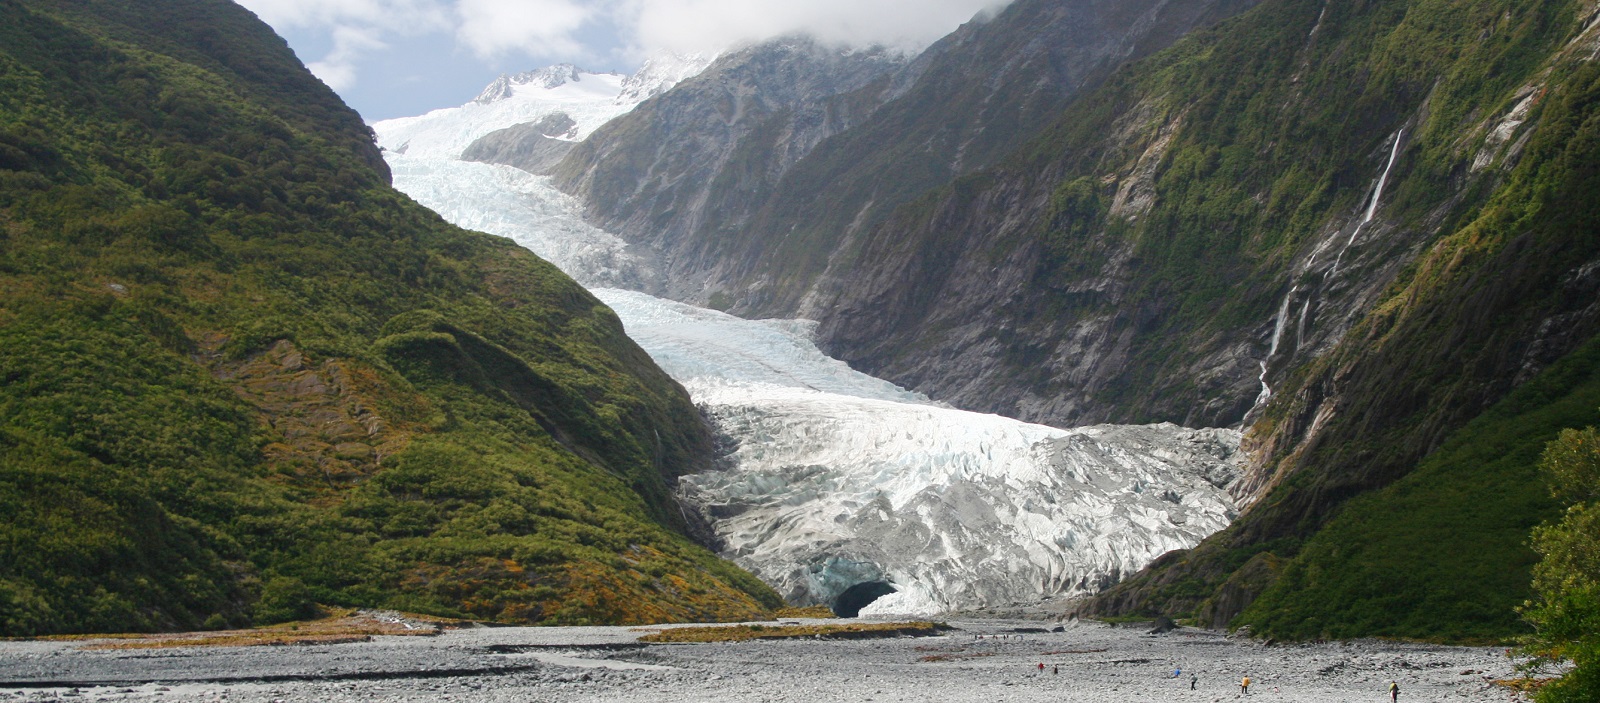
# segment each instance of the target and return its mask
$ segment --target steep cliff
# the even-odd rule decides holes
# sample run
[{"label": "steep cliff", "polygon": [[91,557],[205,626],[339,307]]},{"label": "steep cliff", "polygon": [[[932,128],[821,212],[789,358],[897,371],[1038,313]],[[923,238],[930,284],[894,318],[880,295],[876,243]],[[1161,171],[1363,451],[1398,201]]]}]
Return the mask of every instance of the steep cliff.
[{"label": "steep cliff", "polygon": [[[1347,500],[1405,477],[1469,422],[1593,337],[1598,328],[1594,186],[1594,14],[1590,4],[1447,0],[1347,4],[1272,0],[1126,70],[1067,110],[1048,132],[996,168],[963,178],[903,209],[865,238],[849,265],[834,265],[819,314],[824,347],[856,365],[958,404],[1051,423],[1169,420],[1191,425],[1245,423],[1256,464],[1240,491],[1257,502],[1228,530],[1187,554],[1174,554],[1101,598],[1089,611],[1193,614],[1214,625],[1228,622],[1283,573],[1299,574],[1297,603],[1338,602],[1308,588],[1344,588],[1333,564],[1304,561],[1358,547],[1346,542],[1300,551],[1333,517],[1382,524],[1404,536],[1386,586],[1354,599],[1370,606],[1380,593],[1408,593],[1391,601],[1423,613],[1428,578],[1461,578],[1487,560],[1526,574],[1525,534],[1549,506],[1529,495],[1539,488],[1507,477],[1529,475],[1526,461],[1473,479],[1460,459],[1438,458],[1432,491],[1442,507],[1426,517],[1435,532],[1496,485],[1510,508],[1482,511],[1480,559],[1453,559],[1445,541],[1428,542],[1404,514],[1379,523],[1384,499],[1367,499],[1341,513]],[[1457,591],[1431,602],[1448,614],[1384,628],[1331,622],[1321,633],[1495,636],[1514,630],[1515,578],[1500,587]],[[1587,396],[1540,392],[1494,416],[1528,423],[1523,444],[1585,414],[1566,410],[1534,417],[1539,409]],[[1471,490],[1439,490],[1453,475]]]},{"label": "steep cliff", "polygon": [[823,46],[805,37],[786,37],[724,55],[703,72],[597,130],[551,169],[558,187],[581,195],[591,217],[635,244],[635,251],[654,259],[668,290],[688,299],[697,288],[700,271],[720,265],[730,244],[721,238],[747,224],[759,206],[761,196],[770,191],[783,174],[825,138],[851,126],[876,107],[889,73],[904,60],[883,50],[856,51]]},{"label": "steep cliff", "polygon": [[1135,0],[1019,0],[992,17],[976,18],[907,63],[890,62],[873,52],[796,63],[793,39],[753,48],[599,131],[554,170],[557,186],[581,197],[596,224],[659,252],[667,296],[748,314],[814,314],[810,294],[831,259],[854,257],[854,237],[870,229],[901,204],[957,176],[988,165],[1047,126],[1076,95],[1094,88],[1121,63],[1161,49],[1194,27],[1213,23],[1254,4],[1254,0]]},{"label": "steep cliff", "polygon": [[393,190],[369,130],[254,16],[225,0],[0,0],[0,379],[0,634],[218,627],[301,618],[321,604],[390,607],[514,622],[634,622],[751,617],[778,603],[770,588],[690,542],[670,483],[710,460],[709,432],[685,393],[627,338],[614,314],[570,279],[507,240],[454,228]]},{"label": "steep cliff", "polygon": [[[1190,426],[1243,426],[1253,462],[1237,494],[1252,505],[1233,526],[1191,551],[1173,553],[1085,607],[1085,612],[1189,615],[1214,626],[1243,621],[1275,635],[1497,638],[1513,632],[1531,561],[1526,532],[1553,509],[1532,475],[1537,447],[1561,428],[1596,421],[1593,340],[1600,327],[1600,241],[1595,212],[1599,16],[1589,0],[1531,3],[1502,0],[1266,0],[1260,4],[1023,2],[968,26],[860,94],[868,115],[814,146],[775,181],[714,209],[687,199],[644,218],[574,176],[636,151],[562,162],[568,181],[600,222],[634,238],[671,227],[668,294],[750,314],[793,313],[819,321],[819,344],[856,367],[957,405],[1054,425],[1170,421]],[[654,192],[640,180],[623,178],[631,193]],[[1218,25],[1173,38],[1242,10]]]}]

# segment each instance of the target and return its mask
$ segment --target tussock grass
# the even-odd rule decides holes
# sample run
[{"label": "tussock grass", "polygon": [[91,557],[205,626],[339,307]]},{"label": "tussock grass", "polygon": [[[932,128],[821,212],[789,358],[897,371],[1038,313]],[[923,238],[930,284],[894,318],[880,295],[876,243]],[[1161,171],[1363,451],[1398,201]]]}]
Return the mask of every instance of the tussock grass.
[{"label": "tussock grass", "polygon": [[373,636],[436,636],[445,630],[468,625],[469,621],[440,618],[425,615],[342,610],[320,619],[287,623],[266,627],[219,631],[178,633],[52,636],[45,639],[84,640],[92,642],[81,648],[85,650],[120,650],[189,647],[218,647],[306,645],[326,645],[370,641]]},{"label": "tussock grass", "polygon": [[779,619],[790,618],[809,618],[830,619],[836,616],[829,607],[824,605],[814,605],[805,607],[785,607],[774,611],[774,617]]}]

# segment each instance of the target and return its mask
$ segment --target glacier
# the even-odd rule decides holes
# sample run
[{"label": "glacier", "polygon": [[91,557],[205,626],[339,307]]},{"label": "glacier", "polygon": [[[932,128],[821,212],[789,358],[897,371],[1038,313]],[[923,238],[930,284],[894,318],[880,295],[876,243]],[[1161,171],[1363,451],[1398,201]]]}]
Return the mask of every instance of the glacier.
[{"label": "glacier", "polygon": [[566,113],[576,124],[563,138],[574,141],[583,139],[610,119],[632,110],[637,104],[706,69],[717,55],[665,53],[651,58],[633,75],[588,72],[566,63],[514,75],[502,75],[482,91],[476,99],[461,106],[438,109],[419,116],[382,120],[371,125],[385,154],[455,159],[469,144],[492,131],[538,120],[557,113]]},{"label": "glacier", "polygon": [[509,237],[563,269],[616,311],[629,335],[686,388],[721,436],[723,452],[715,468],[679,479],[680,497],[707,517],[725,556],[760,577],[796,605],[825,604],[844,614],[926,614],[1020,604],[1092,593],[1171,550],[1190,547],[1231,522],[1237,508],[1227,491],[1242,467],[1238,431],[1158,425],[1055,428],[955,409],[860,372],[818,350],[811,337],[816,324],[805,320],[749,320],[636,292],[654,275],[620,238],[583,222],[576,202],[550,185],[548,179],[507,166],[460,161],[460,150],[483,134],[560,111],[574,118],[573,139],[695,71],[695,60],[655,65],[656,79],[585,74],[567,65],[503,78],[468,105],[373,125],[398,188],[456,225]]},{"label": "glacier", "polygon": [[867,604],[863,614],[928,614],[1089,594],[1169,550],[1191,547],[1232,520],[1235,508],[1225,489],[1239,474],[1239,432],[1225,429],[1190,430],[1173,425],[1088,427],[1066,430],[945,407],[826,356],[811,342],[808,322],[746,319],[630,291],[595,290],[597,296],[619,314],[631,336],[690,393],[734,448],[720,469],[682,477],[681,494],[711,518],[726,555],[773,586],[791,603],[835,605],[846,591],[861,584],[884,583],[896,590]]}]

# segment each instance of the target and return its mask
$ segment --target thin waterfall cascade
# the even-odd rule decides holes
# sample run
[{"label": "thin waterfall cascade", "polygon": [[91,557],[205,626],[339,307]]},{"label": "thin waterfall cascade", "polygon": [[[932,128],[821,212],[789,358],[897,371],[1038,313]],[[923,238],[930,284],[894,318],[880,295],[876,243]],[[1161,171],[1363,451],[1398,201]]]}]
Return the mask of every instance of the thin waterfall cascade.
[{"label": "thin waterfall cascade", "polygon": [[1400,147],[1403,141],[1404,129],[1397,132],[1387,164],[1374,189],[1367,209],[1363,217],[1339,253],[1325,278],[1331,278],[1336,275],[1342,262],[1342,258],[1351,245],[1355,242],[1365,225],[1373,219],[1388,177],[1396,161]]},{"label": "thin waterfall cascade", "polygon": [[1261,372],[1258,378],[1261,386],[1261,390],[1252,407],[1253,410],[1262,406],[1270,399],[1272,391],[1267,381],[1268,369],[1267,361],[1263,359],[1260,363]]},{"label": "thin waterfall cascade", "polygon": [[[1324,275],[1323,281],[1331,279],[1338,271],[1345,253],[1359,236],[1362,230],[1374,217],[1388,178],[1396,162],[1404,136],[1404,128],[1396,133],[1388,160],[1374,188],[1361,219],[1337,254],[1332,265]],[[1288,291],[1278,309],[1267,356],[1260,363],[1261,369],[1260,380],[1261,388],[1252,410],[1260,407],[1271,398],[1272,392],[1267,380],[1270,363],[1278,356],[1283,333],[1288,324],[1292,305],[1300,291],[1300,285],[1296,284]],[[1299,349],[1304,343],[1308,321],[1316,291],[1311,291],[1301,307],[1295,329],[1295,350]],[[1313,265],[1326,244],[1325,239],[1299,272],[1303,273]]]},{"label": "thin waterfall cascade", "polygon": [[1278,311],[1268,356],[1269,361],[1277,352],[1280,345],[1282,334],[1286,326],[1288,313],[1295,296],[1299,290],[1299,285],[1294,285],[1282,302]]},{"label": "thin waterfall cascade", "polygon": [[1296,350],[1300,349],[1304,344],[1304,340],[1311,309],[1312,299],[1308,296],[1302,307],[1298,320],[1296,331]]}]

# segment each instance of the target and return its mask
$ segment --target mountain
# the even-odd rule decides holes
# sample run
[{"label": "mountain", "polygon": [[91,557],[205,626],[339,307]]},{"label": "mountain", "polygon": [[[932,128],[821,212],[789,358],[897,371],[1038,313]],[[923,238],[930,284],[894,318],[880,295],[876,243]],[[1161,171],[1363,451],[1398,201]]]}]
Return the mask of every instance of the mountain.
[{"label": "mountain", "polygon": [[806,37],[786,37],[722,55],[703,72],[600,128],[549,169],[557,188],[580,193],[592,221],[632,243],[635,252],[652,260],[666,284],[681,291],[698,288],[689,282],[705,277],[692,268],[717,259],[720,242],[702,232],[702,222],[715,220],[725,229],[737,227],[752,217],[751,203],[822,140],[852,125],[873,108],[873,92],[886,89],[888,76],[904,59],[885,50],[847,50],[824,46]]},{"label": "mountain", "polygon": [[854,237],[877,224],[898,206],[953,177],[984,167],[1044,128],[1076,95],[1094,88],[1121,63],[1161,49],[1192,28],[1210,24],[1252,5],[1255,0],[1018,0],[993,16],[979,16],[908,62],[874,52],[831,50],[790,37],[726,56],[705,73],[601,129],[552,170],[557,186],[583,200],[590,221],[656,253],[667,296],[754,316],[814,315],[811,297],[830,264],[854,256]]},{"label": "mountain", "polygon": [[1189,615],[1210,625],[1249,622],[1268,634],[1304,636],[1502,637],[1519,629],[1513,608],[1527,594],[1527,531],[1550,511],[1529,456],[1562,426],[1594,421],[1586,349],[1597,330],[1595,223],[1585,193],[1594,193],[1592,14],[1576,3],[1378,2],[1358,6],[1275,0],[1134,65],[1067,110],[1048,131],[998,165],[929,194],[872,232],[819,309],[823,347],[859,367],[959,404],[1052,423],[1171,420],[1191,425],[1246,424],[1245,447],[1253,456],[1239,495],[1253,504],[1232,526],[1191,552],[1171,554],[1088,606],[1087,613]]},{"label": "mountain", "polygon": [[559,64],[515,74],[503,74],[484,88],[474,100],[462,106],[434,110],[424,115],[379,121],[374,127],[385,150],[393,154],[510,165],[531,172],[542,172],[555,164],[585,137],[607,122],[634,109],[641,102],[664,92],[679,82],[704,70],[714,57],[664,53],[647,60],[635,74],[593,73],[570,64]]},{"label": "mountain", "polygon": [[[1073,432],[945,407],[856,371],[816,350],[809,335],[816,325],[802,320],[749,320],[636,292],[595,287],[593,292],[619,315],[630,337],[686,389],[717,432],[718,460],[709,468],[678,477],[684,505],[702,515],[720,554],[772,584],[791,605],[828,605],[841,614],[932,615],[953,610],[1003,607],[1089,593],[1172,549],[1191,547],[1232,520],[1235,504],[1227,489],[1242,468],[1236,431],[1190,430],[1169,425],[1081,428]],[[475,146],[525,125],[506,126],[507,114],[464,108],[422,127],[404,120],[373,125],[398,188],[455,224],[512,237],[587,285],[606,286],[647,270],[616,237],[583,222],[574,199],[546,185],[549,179],[509,165],[474,162]],[[437,146],[463,134],[485,134],[457,158]],[[529,141],[501,143],[512,156]],[[566,129],[540,122],[538,130]]]},{"label": "mountain", "polygon": [[306,617],[317,605],[383,607],[517,623],[639,622],[753,618],[780,603],[770,588],[685,537],[693,528],[670,491],[677,477],[712,461],[712,437],[686,393],[625,336],[616,315],[571,279],[506,239],[458,229],[394,190],[371,132],[253,15],[225,0],[0,0],[0,378],[0,635],[229,627]]},{"label": "mountain", "polygon": [[[1267,0],[1247,6],[1176,3],[1146,6],[1024,1],[966,27],[884,78],[831,101],[860,107],[858,117],[737,198],[713,185],[672,200],[648,200],[667,176],[642,177],[654,151],[605,148],[624,127],[640,134],[671,121],[639,110],[599,131],[553,170],[558,182],[585,201],[590,218],[636,242],[659,236],[668,294],[749,315],[798,315],[818,321],[818,346],[856,368],[958,406],[1064,427],[1100,422],[1172,422],[1188,426],[1242,426],[1249,462],[1235,496],[1248,507],[1234,524],[1192,550],[1173,552],[1083,607],[1089,615],[1164,614],[1287,637],[1368,636],[1496,640],[1522,631],[1514,608],[1528,596],[1528,531],[1555,510],[1533,468],[1540,447],[1560,429],[1596,422],[1595,336],[1600,330],[1600,242],[1594,209],[1600,16],[1588,2],[1515,3],[1504,0]],[[1082,36],[1060,35],[1080,11],[1101,19],[1171,17],[1168,31],[1140,34],[1150,21],[1126,21],[1112,52]],[[978,107],[1031,104],[1014,96],[1040,96],[1034,118],[1008,124]],[[1028,46],[1055,58],[1027,65]]]}]

